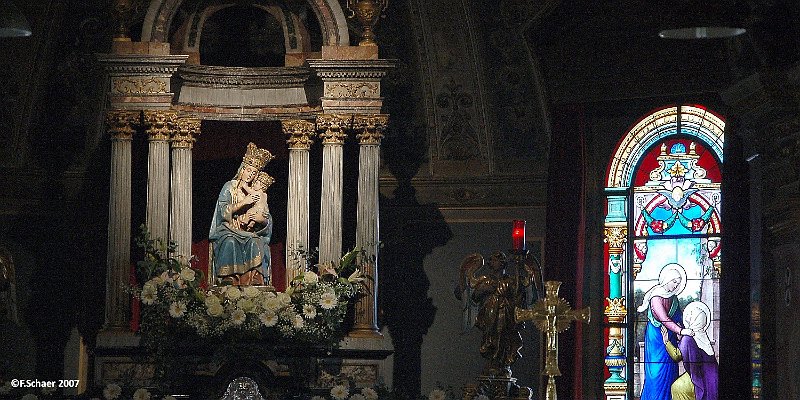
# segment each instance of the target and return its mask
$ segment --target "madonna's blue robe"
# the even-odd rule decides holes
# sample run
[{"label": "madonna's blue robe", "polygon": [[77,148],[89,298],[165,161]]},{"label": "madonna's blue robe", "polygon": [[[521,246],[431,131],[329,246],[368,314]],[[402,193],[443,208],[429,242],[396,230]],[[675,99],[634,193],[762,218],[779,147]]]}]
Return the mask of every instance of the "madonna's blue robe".
[{"label": "madonna's blue robe", "polygon": [[[671,400],[671,386],[678,376],[678,364],[672,359],[667,351],[661,335],[661,330],[662,323],[657,320],[653,314],[652,310],[648,308],[648,321],[644,335],[644,384],[640,400]],[[668,315],[673,322],[682,324],[682,312],[679,306],[677,296],[672,296]],[[669,339],[675,346],[677,342],[675,333],[669,330]]]},{"label": "madonna's blue robe", "polygon": [[264,226],[258,225],[256,232],[249,232],[235,228],[230,210],[234,203],[231,189],[236,181],[229,181],[223,186],[218,199],[209,234],[209,238],[213,251],[213,270],[216,277],[244,274],[253,269],[257,269],[264,275],[265,283],[269,280],[271,260],[269,245],[271,237],[273,222],[270,214],[265,214],[266,222]]}]

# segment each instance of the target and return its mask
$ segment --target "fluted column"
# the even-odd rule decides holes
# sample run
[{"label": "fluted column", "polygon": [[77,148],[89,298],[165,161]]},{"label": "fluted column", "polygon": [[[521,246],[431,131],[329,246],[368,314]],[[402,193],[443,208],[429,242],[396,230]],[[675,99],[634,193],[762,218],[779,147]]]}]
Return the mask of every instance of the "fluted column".
[{"label": "fluted column", "polygon": [[129,330],[129,295],[124,291],[130,275],[131,211],[131,157],[132,137],[134,132],[133,125],[139,121],[140,112],[116,110],[107,112],[106,117],[106,125],[111,138],[111,158],[109,212],[106,290],[105,329],[112,330]]},{"label": "fluted column", "polygon": [[188,261],[191,256],[192,218],[192,147],[196,137],[200,132],[200,119],[186,117],[177,119],[177,129],[174,130],[171,142],[172,152],[171,187],[170,238],[177,246],[175,255],[180,259]]},{"label": "fluted column", "polygon": [[313,123],[305,120],[290,120],[282,122],[284,133],[288,135],[289,161],[287,216],[286,261],[286,281],[287,287],[293,278],[298,275],[304,264],[298,256],[298,251],[309,252],[309,150],[313,142],[311,138],[315,135]]},{"label": "fluted column", "polygon": [[361,337],[372,337],[381,336],[377,323],[377,293],[375,289],[378,283],[377,263],[379,234],[379,186],[380,144],[387,121],[388,115],[356,115],[354,119],[353,125],[357,132],[356,136],[359,141],[359,169],[357,214],[356,247],[364,250],[367,260],[361,260],[365,275],[372,278],[365,281],[370,295],[362,297],[356,305],[355,319],[353,328],[348,336]]},{"label": "fluted column", "polygon": [[146,216],[146,225],[151,238],[162,240],[165,244],[168,238],[170,187],[169,140],[171,131],[174,127],[176,112],[169,110],[144,110],[144,120],[148,137],[148,170]]},{"label": "fluted column", "polygon": [[342,251],[342,217],[343,175],[343,146],[346,135],[345,130],[350,126],[351,115],[327,114],[317,116],[317,126],[323,145],[323,160],[321,198],[319,254],[319,263],[338,262]]}]

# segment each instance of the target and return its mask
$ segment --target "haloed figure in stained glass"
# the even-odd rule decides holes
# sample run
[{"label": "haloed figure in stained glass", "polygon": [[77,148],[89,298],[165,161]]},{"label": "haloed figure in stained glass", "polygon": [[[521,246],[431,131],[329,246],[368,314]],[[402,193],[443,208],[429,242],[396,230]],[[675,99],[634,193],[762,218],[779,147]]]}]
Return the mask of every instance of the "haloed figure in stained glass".
[{"label": "haloed figure in stained glass", "polygon": [[647,323],[644,336],[644,384],[641,396],[641,400],[671,400],[670,391],[671,384],[678,378],[678,363],[672,359],[666,349],[662,335],[662,329],[666,329],[667,341],[677,346],[678,335],[685,336],[691,336],[695,333],[690,329],[682,327],[683,317],[678,300],[678,295],[685,289],[687,276],[683,267],[678,264],[669,264],[662,269],[659,275],[658,283],[645,293],[643,301],[636,310],[647,314]]}]

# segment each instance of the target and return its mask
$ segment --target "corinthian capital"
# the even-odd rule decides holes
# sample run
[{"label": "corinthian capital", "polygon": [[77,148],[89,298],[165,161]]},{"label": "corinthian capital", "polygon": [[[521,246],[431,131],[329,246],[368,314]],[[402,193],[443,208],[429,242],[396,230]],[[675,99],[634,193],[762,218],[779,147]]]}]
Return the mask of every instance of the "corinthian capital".
[{"label": "corinthian capital", "polygon": [[176,111],[170,110],[144,110],[144,122],[149,140],[154,141],[166,141],[170,139],[170,134],[175,128],[177,117]]},{"label": "corinthian capital", "polygon": [[606,226],[604,229],[604,242],[608,243],[610,249],[622,249],[624,245],[627,241],[627,227],[621,226]]},{"label": "corinthian capital", "polygon": [[369,115],[358,115],[354,116],[353,126],[357,133],[356,137],[361,145],[379,145],[381,140],[384,136],[383,133],[386,127],[388,120],[388,115],[382,114],[371,114]]},{"label": "corinthian capital", "polygon": [[317,116],[317,129],[320,131],[319,135],[324,144],[343,144],[347,135],[346,131],[350,126],[353,116],[346,114],[322,114]]},{"label": "corinthian capital", "polygon": [[133,126],[139,122],[140,111],[120,110],[107,111],[105,118],[106,127],[113,140],[131,140],[134,132],[134,128]]},{"label": "corinthian capital", "polygon": [[282,122],[283,132],[289,136],[287,142],[289,149],[309,149],[313,143],[312,137],[315,135],[314,126],[312,122],[304,120],[287,120]]},{"label": "corinthian capital", "polygon": [[172,148],[191,148],[196,138],[196,136],[200,134],[200,127],[201,121],[199,118],[189,117],[182,117],[177,119],[176,128],[173,132],[172,139]]}]

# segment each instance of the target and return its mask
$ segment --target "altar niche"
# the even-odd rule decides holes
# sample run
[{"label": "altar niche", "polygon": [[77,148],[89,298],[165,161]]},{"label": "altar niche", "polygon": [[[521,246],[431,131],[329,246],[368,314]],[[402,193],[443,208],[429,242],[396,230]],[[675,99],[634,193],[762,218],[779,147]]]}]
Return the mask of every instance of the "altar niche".
[{"label": "altar niche", "polygon": [[269,208],[273,221],[273,226],[270,247],[272,263],[272,275],[271,282],[278,285],[277,290],[283,290],[285,263],[286,219],[288,164],[288,154],[280,121],[226,121],[204,120],[202,124],[203,134],[202,140],[198,140],[194,148],[193,173],[194,180],[192,197],[192,254],[197,257],[196,266],[207,275],[214,272],[210,265],[209,246],[209,230],[220,190],[226,182],[230,181],[236,174],[249,143],[254,143],[258,148],[268,150],[274,157],[262,170],[273,177],[274,181],[266,191]]}]

